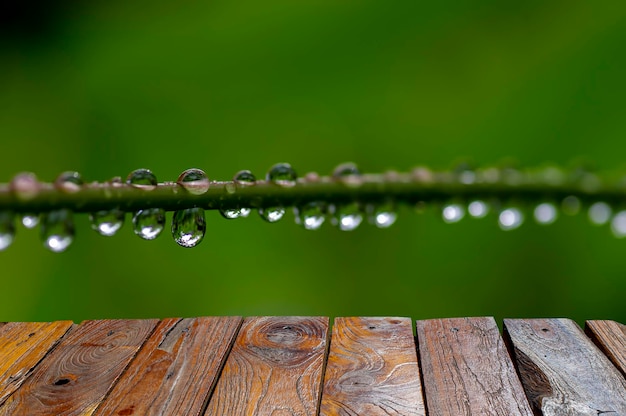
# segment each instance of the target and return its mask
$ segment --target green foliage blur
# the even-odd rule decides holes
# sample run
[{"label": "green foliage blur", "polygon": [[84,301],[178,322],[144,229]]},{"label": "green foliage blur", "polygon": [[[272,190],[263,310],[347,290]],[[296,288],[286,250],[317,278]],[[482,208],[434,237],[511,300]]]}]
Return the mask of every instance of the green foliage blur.
[{"label": "green foliage blur", "polygon": [[[48,3],[32,22],[24,9],[12,24],[0,28],[0,182],[7,182],[16,172],[31,171],[47,182],[65,170],[78,170],[86,180],[103,181],[141,167],[153,169],[159,180],[174,180],[184,168],[203,168],[212,179],[230,179],[237,170],[249,169],[261,177],[274,162],[289,162],[301,174],[312,171],[328,174],[339,162],[354,161],[366,172],[405,171],[419,164],[443,169],[467,158],[482,167],[512,156],[522,167],[553,163],[565,166],[583,157],[601,170],[623,169],[626,149],[626,2],[571,0],[510,2],[506,1],[230,1],[130,2],[116,1]],[[257,216],[227,222],[216,212],[207,212],[207,236],[196,249],[182,249],[165,233],[154,241],[142,241],[132,233],[129,216],[119,235],[105,239],[91,230],[86,215],[77,216],[77,238],[67,253],[53,254],[43,248],[37,231],[19,227],[15,243],[0,255],[0,321],[235,315],[409,316],[415,319],[458,316],[553,317],[626,320],[626,240],[614,239],[608,227],[591,227],[585,214],[561,217],[552,227],[537,226],[529,217],[521,229],[503,233],[493,217],[445,225],[434,206],[421,215],[404,206],[395,226],[384,231],[364,224],[355,232],[342,232],[328,225],[313,233],[295,225],[291,213],[278,224],[267,224]]]}]

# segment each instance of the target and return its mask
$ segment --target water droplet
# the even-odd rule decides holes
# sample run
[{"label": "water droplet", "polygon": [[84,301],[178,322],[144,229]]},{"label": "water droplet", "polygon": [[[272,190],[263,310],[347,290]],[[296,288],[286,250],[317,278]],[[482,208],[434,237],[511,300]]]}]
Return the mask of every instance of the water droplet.
[{"label": "water droplet", "polygon": [[157,238],[163,230],[166,222],[165,211],[159,208],[152,208],[148,209],[140,210],[134,214],[132,220],[135,234],[146,240],[151,240]]},{"label": "water droplet", "polygon": [[465,163],[461,163],[460,165],[456,167],[454,171],[457,176],[459,183],[467,185],[474,184],[476,181],[476,174],[469,164]]},{"label": "water droplet", "polygon": [[236,185],[241,186],[247,186],[254,185],[256,182],[256,177],[248,170],[241,170],[234,175],[233,181],[234,181]]},{"label": "water droplet", "polygon": [[75,233],[72,211],[65,209],[61,209],[42,214],[40,232],[45,247],[54,252],[63,252],[70,246],[74,239]]},{"label": "water droplet", "polygon": [[228,194],[234,194],[236,191],[236,185],[233,183],[229,182],[225,184],[225,189]]},{"label": "water droplet", "polygon": [[611,207],[607,203],[603,202],[596,202],[589,207],[588,215],[590,220],[592,224],[597,225],[603,225],[607,223],[611,219],[612,211]]},{"label": "water droplet", "polygon": [[558,217],[558,212],[556,207],[553,203],[545,202],[536,206],[534,210],[534,217],[537,223],[544,225],[548,225],[554,223]]},{"label": "water droplet", "polygon": [[177,244],[183,247],[189,248],[194,247],[200,243],[204,237],[206,229],[205,212],[203,208],[192,208],[174,212],[171,229],[172,235]]},{"label": "water droplet", "polygon": [[122,228],[125,218],[125,213],[117,208],[112,210],[105,210],[92,213],[90,214],[91,228],[103,236],[112,236],[117,233],[118,230]]},{"label": "water droplet", "polygon": [[196,195],[201,195],[207,192],[210,186],[209,179],[205,172],[202,170],[194,168],[183,171],[177,179],[177,183],[187,190],[190,193]]},{"label": "water droplet", "polygon": [[470,202],[468,206],[468,212],[471,217],[478,218],[484,218],[488,214],[489,210],[489,205],[485,202],[481,200],[475,200]]},{"label": "water droplet", "polygon": [[79,192],[84,182],[81,176],[78,172],[71,171],[67,171],[60,174],[56,179],[53,185],[58,189],[64,192],[71,193]]},{"label": "water droplet", "polygon": [[515,229],[521,226],[524,220],[523,214],[519,209],[515,208],[506,208],[500,212],[498,219],[499,225],[501,229],[506,231]]},{"label": "water droplet", "polygon": [[258,212],[261,217],[266,221],[272,223],[276,222],[282,219],[285,213],[285,209],[282,207],[269,207],[267,208],[259,208]]},{"label": "water droplet", "polygon": [[0,212],[0,251],[7,249],[12,243],[14,239],[15,233],[15,224],[14,213],[6,211],[4,212]]},{"label": "water droplet", "polygon": [[611,222],[611,229],[615,237],[622,238],[626,237],[626,209],[615,214]]},{"label": "water droplet", "polygon": [[369,222],[379,228],[388,228],[396,222],[397,218],[397,214],[396,209],[392,202],[377,205],[375,204],[371,204],[367,206],[368,218]]},{"label": "water droplet", "polygon": [[32,199],[37,196],[41,188],[41,185],[34,174],[26,172],[27,173],[20,173],[14,176],[10,184],[10,188],[17,198],[24,201]]},{"label": "water droplet", "polygon": [[138,169],[131,172],[126,179],[126,183],[134,187],[146,190],[151,190],[155,189],[157,185],[157,181],[156,177],[150,170],[146,169]]},{"label": "water droplet", "polygon": [[362,179],[361,174],[358,168],[354,163],[349,162],[338,165],[334,170],[332,176],[336,179],[340,180],[346,185],[350,187],[359,187],[362,183]]},{"label": "water droplet", "polygon": [[308,230],[316,230],[321,227],[325,220],[325,205],[320,202],[312,202],[299,207],[294,207],[294,212],[297,225],[301,225]]},{"label": "water droplet", "polygon": [[571,195],[564,198],[562,202],[562,209],[565,214],[570,215],[575,215],[579,213],[581,207],[581,203],[579,198],[575,196]]},{"label": "water droplet", "polygon": [[35,214],[31,214],[29,213],[23,215],[21,221],[24,227],[31,229],[35,228],[39,223],[39,216]]},{"label": "water droplet", "polygon": [[272,182],[277,185],[285,187],[291,187],[296,185],[297,175],[295,171],[290,164],[286,163],[279,163],[270,168],[266,176],[266,180]]},{"label": "water droplet", "polygon": [[350,203],[343,205],[333,205],[329,207],[329,210],[332,215],[332,224],[337,226],[341,231],[351,231],[357,228],[361,223],[363,219],[362,209],[358,203]]},{"label": "water droplet", "polygon": [[219,209],[220,213],[224,218],[229,219],[243,218],[248,217],[252,209],[248,208],[238,208],[236,209]]},{"label": "water droplet", "polygon": [[442,211],[442,217],[445,223],[455,223],[461,220],[465,216],[465,211],[463,207],[459,204],[454,203],[445,206]]}]

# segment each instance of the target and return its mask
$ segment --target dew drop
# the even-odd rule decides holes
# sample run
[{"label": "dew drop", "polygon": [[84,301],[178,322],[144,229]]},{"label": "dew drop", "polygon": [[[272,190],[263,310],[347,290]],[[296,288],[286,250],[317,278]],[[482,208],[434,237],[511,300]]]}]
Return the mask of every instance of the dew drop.
[{"label": "dew drop", "polygon": [[285,187],[291,187],[296,185],[297,175],[295,171],[290,164],[286,163],[280,163],[273,166],[269,170],[266,175],[266,180],[271,182],[277,185]]},{"label": "dew drop", "polygon": [[20,173],[14,176],[10,184],[10,188],[14,194],[17,198],[24,201],[32,199],[37,196],[41,188],[41,184],[33,173]]},{"label": "dew drop", "polygon": [[203,239],[206,231],[205,210],[201,208],[190,208],[174,212],[171,229],[172,235],[177,244],[183,247],[189,248],[194,247],[200,243]]},{"label": "dew drop", "polygon": [[464,217],[465,213],[464,208],[459,204],[450,204],[443,207],[442,216],[444,222],[449,223],[455,223],[460,221]]},{"label": "dew drop", "polygon": [[558,216],[558,212],[556,207],[553,203],[545,202],[536,206],[533,213],[535,219],[538,224],[549,225],[553,223],[557,220]]},{"label": "dew drop", "polygon": [[210,186],[209,179],[205,172],[202,170],[194,168],[183,171],[177,179],[177,183],[187,190],[190,193],[194,195],[201,195],[207,192]]},{"label": "dew drop", "polygon": [[471,217],[476,218],[484,218],[489,212],[489,205],[485,202],[481,200],[475,200],[470,202],[468,206],[468,212]]},{"label": "dew drop", "polygon": [[396,222],[397,218],[397,214],[396,209],[393,203],[389,202],[390,203],[378,204],[380,205],[373,204],[367,205],[368,218],[369,222],[379,228],[387,228],[391,226]]},{"label": "dew drop", "polygon": [[159,208],[149,208],[151,209],[138,210],[132,218],[134,233],[145,240],[151,240],[157,238],[163,230],[166,222],[165,211]]},{"label": "dew drop", "polygon": [[81,176],[78,172],[71,171],[67,171],[60,174],[56,179],[54,183],[55,187],[60,190],[67,193],[74,193],[79,191],[84,183],[84,182]]},{"label": "dew drop", "polygon": [[4,211],[6,212],[0,212],[0,251],[7,249],[12,243],[14,239],[15,235],[15,220],[13,212]]},{"label": "dew drop", "polygon": [[596,202],[589,207],[588,213],[589,219],[593,225],[603,225],[607,223],[611,219],[612,211],[611,207],[607,203],[603,202]]},{"label": "dew drop", "polygon": [[306,230],[317,230],[322,226],[325,220],[325,205],[320,202],[312,202],[299,207],[294,207],[294,211],[296,223],[303,226]]},{"label": "dew drop", "polygon": [[112,210],[105,210],[92,213],[90,214],[91,228],[103,236],[112,236],[118,232],[122,228],[125,218],[125,213],[117,208]]},{"label": "dew drop", "polygon": [[499,213],[498,222],[501,229],[506,231],[513,230],[521,226],[524,220],[523,214],[519,209],[515,208],[506,208]]},{"label": "dew drop", "polygon": [[21,219],[22,225],[28,229],[32,229],[36,227],[39,223],[39,216],[35,214],[27,213],[29,214],[24,214]]},{"label": "dew drop", "polygon": [[157,185],[157,181],[156,177],[150,170],[146,169],[138,169],[131,172],[126,179],[126,183],[134,187],[146,190],[151,190],[155,189]]},{"label": "dew drop", "polygon": [[334,170],[333,169],[332,177],[341,181],[346,185],[350,187],[358,187],[362,184],[362,180],[361,173],[356,164],[350,162],[339,164]]},{"label": "dew drop", "polygon": [[269,207],[267,208],[259,208],[258,211],[260,216],[266,221],[272,223],[276,222],[282,219],[285,213],[285,207]]},{"label": "dew drop", "polygon": [[252,209],[248,208],[238,208],[236,209],[219,209],[220,213],[224,218],[228,219],[232,219],[243,218],[248,217]]},{"label": "dew drop", "polygon": [[332,224],[337,226],[341,231],[351,231],[357,228],[361,223],[363,219],[363,215],[359,204],[355,202],[343,205],[339,205],[337,206],[333,205],[329,207],[329,210],[333,216],[332,217]]},{"label": "dew drop", "polygon": [[562,209],[565,214],[570,215],[575,215],[579,213],[581,206],[581,202],[579,198],[575,196],[571,195],[564,198],[562,202]]},{"label": "dew drop", "polygon": [[611,229],[615,237],[622,238],[626,237],[626,209],[615,214],[611,222]]},{"label": "dew drop", "polygon": [[65,209],[61,209],[42,214],[40,231],[43,243],[46,248],[54,252],[63,252],[70,246],[74,239],[75,233],[72,211]]},{"label": "dew drop", "polygon": [[463,163],[454,170],[457,176],[458,180],[461,184],[470,185],[476,183],[476,173],[467,163]]},{"label": "dew drop", "polygon": [[248,170],[241,170],[234,175],[233,180],[237,186],[247,186],[254,185],[256,182],[256,177]]}]

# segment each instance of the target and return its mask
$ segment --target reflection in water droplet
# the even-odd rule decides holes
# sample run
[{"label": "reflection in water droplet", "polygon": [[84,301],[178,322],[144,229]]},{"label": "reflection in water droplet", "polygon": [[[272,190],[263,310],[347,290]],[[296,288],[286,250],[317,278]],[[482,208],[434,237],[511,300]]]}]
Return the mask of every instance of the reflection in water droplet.
[{"label": "reflection in water droplet", "polygon": [[524,218],[522,213],[519,209],[515,208],[508,208],[501,211],[498,219],[499,225],[501,229],[506,231],[515,229],[522,225]]},{"label": "reflection in water droplet", "polygon": [[306,230],[316,230],[321,227],[325,220],[325,207],[323,203],[319,202],[312,202],[299,207],[294,207],[295,220],[298,225],[302,225]]},{"label": "reflection in water droplet", "polygon": [[290,164],[286,163],[280,163],[273,166],[269,170],[266,175],[266,180],[272,182],[277,185],[285,187],[291,187],[296,185],[297,175],[295,171]]},{"label": "reflection in water droplet", "polygon": [[45,247],[54,252],[61,252],[67,249],[73,241],[75,234],[73,219],[73,215],[71,211],[67,209],[62,209],[42,214],[40,232]]},{"label": "reflection in water droplet", "polygon": [[282,219],[285,213],[285,209],[282,207],[269,207],[267,208],[259,208],[258,212],[261,217],[266,221],[272,223],[276,222]]},{"label": "reflection in water droplet", "polygon": [[21,221],[23,226],[29,229],[32,229],[36,227],[39,223],[39,216],[35,214],[29,214],[24,214],[22,217]]},{"label": "reflection in water droplet", "polygon": [[461,205],[457,204],[449,204],[444,207],[442,211],[442,217],[445,223],[455,223],[459,221],[464,217],[465,213],[464,209]]},{"label": "reflection in water droplet", "polygon": [[478,218],[483,218],[487,215],[489,211],[489,207],[487,203],[481,200],[476,200],[469,203],[468,208],[468,212],[471,217]]},{"label": "reflection in water droplet", "polygon": [[243,170],[238,172],[234,175],[233,180],[237,186],[247,186],[254,185],[256,182],[256,177],[248,170]]},{"label": "reflection in water droplet", "polygon": [[210,185],[208,177],[204,171],[196,168],[192,168],[184,171],[178,176],[177,183],[187,190],[190,193],[196,195],[201,195],[207,192]]},{"label": "reflection in water droplet", "polygon": [[332,174],[334,178],[342,181],[346,185],[352,187],[357,187],[362,184],[362,180],[361,173],[356,164],[350,162],[339,164],[335,169]]},{"label": "reflection in water droplet", "polygon": [[91,228],[103,236],[112,236],[117,233],[118,230],[122,228],[125,218],[125,213],[117,208],[112,210],[105,210],[92,213],[90,214]]},{"label": "reflection in water droplet", "polygon": [[621,211],[616,213],[611,222],[611,229],[616,238],[622,238],[626,237],[626,211]]},{"label": "reflection in water droplet", "polygon": [[368,214],[368,218],[369,222],[379,228],[388,228],[396,222],[397,218],[397,214],[395,206],[392,202],[388,202],[380,205],[370,204],[367,206],[366,210]]},{"label": "reflection in water droplet", "polygon": [[146,169],[138,169],[131,172],[126,179],[126,183],[134,187],[146,190],[151,190],[155,189],[157,185],[157,181],[156,177],[150,170]]},{"label": "reflection in water droplet", "polygon": [[177,244],[183,247],[189,248],[194,247],[200,243],[204,237],[206,229],[205,213],[203,208],[192,208],[174,212],[171,229],[172,235]]},{"label": "reflection in water droplet", "polygon": [[589,207],[588,215],[590,220],[592,224],[597,225],[603,225],[607,223],[610,219],[612,214],[612,209],[607,203],[603,202],[596,202]]},{"label": "reflection in water droplet", "polygon": [[537,223],[544,225],[548,225],[554,223],[558,217],[558,212],[556,206],[552,203],[547,202],[539,204],[535,207],[534,212],[534,217]]},{"label": "reflection in water droplet", "polygon": [[41,185],[34,174],[26,172],[27,173],[21,173],[14,176],[10,184],[10,188],[17,198],[21,200],[29,200],[37,196],[41,188]]},{"label": "reflection in water droplet", "polygon": [[71,171],[67,171],[60,174],[54,182],[54,186],[58,189],[65,192],[70,193],[78,192],[81,188],[84,182],[81,176],[78,172]]},{"label": "reflection in water droplet", "polygon": [[5,211],[0,213],[0,251],[7,249],[12,243],[14,239],[15,233],[15,222],[14,213]]},{"label": "reflection in water droplet", "polygon": [[160,235],[164,228],[166,220],[164,210],[159,208],[149,208],[151,209],[138,210],[134,215],[132,219],[134,231],[136,235],[146,240],[150,240],[154,239]]},{"label": "reflection in water droplet", "polygon": [[229,219],[243,218],[248,217],[252,209],[248,208],[240,208],[238,209],[219,209],[220,213],[224,218]]},{"label": "reflection in water droplet", "polygon": [[570,215],[575,215],[579,213],[581,206],[580,199],[575,196],[570,195],[563,199],[562,204],[562,209],[565,214]]},{"label": "reflection in water droplet", "polygon": [[363,215],[359,203],[350,203],[348,204],[336,206],[336,205],[329,206],[329,210],[332,215],[332,224],[337,226],[341,231],[351,231],[357,228],[361,223],[363,219]]}]

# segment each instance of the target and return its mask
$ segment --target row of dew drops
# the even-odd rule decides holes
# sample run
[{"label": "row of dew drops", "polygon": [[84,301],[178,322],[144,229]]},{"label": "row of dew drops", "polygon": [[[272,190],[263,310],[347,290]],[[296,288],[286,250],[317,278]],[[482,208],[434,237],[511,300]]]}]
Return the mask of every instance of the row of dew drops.
[{"label": "row of dew drops", "polygon": [[[358,202],[336,205],[319,201],[293,207],[296,223],[309,231],[319,229],[329,217],[332,225],[343,231],[355,230],[366,219],[378,228],[387,228],[394,224],[398,216],[394,201],[363,205]],[[39,225],[41,238],[45,247],[54,252],[64,252],[73,242],[75,231],[72,210],[60,209],[40,215],[22,214],[21,221],[24,227],[31,229]],[[205,209],[197,207],[174,211],[171,228],[172,237],[181,247],[193,248],[202,241],[206,230]],[[477,198],[468,203],[455,201],[444,204],[440,210],[444,223],[457,223],[467,215],[474,218],[484,218],[498,205]],[[145,240],[152,240],[160,236],[166,225],[165,210],[158,208],[136,210],[132,217],[133,230],[136,235]],[[626,209],[614,214],[610,204],[599,201],[589,206],[588,216],[593,225],[603,225],[610,222],[613,234],[620,239],[626,237]],[[89,213],[92,229],[103,236],[113,236],[121,229],[125,221],[125,212],[117,209]],[[211,182],[205,172],[196,168],[183,171],[176,182],[192,194],[201,195],[208,191]],[[297,174],[288,163],[281,163],[273,166],[266,174],[266,180],[279,186],[290,187],[297,185]],[[525,221],[524,210],[515,206],[497,208],[498,226],[506,231],[518,229]],[[10,247],[15,237],[15,215],[10,212],[0,212],[0,251]],[[540,202],[531,212],[537,224],[548,225],[554,223],[559,215],[558,202]],[[141,189],[150,190],[157,188],[157,177],[148,169],[138,169],[128,175],[125,183]],[[78,172],[64,172],[55,180],[55,187],[66,192],[77,192],[84,183]],[[358,181],[359,169],[352,163],[343,163],[334,170],[333,177],[349,184],[353,181]],[[257,209],[260,217],[271,223],[281,220],[287,211],[284,206]],[[571,215],[579,213],[582,205],[576,196],[568,196],[560,203],[562,212]],[[237,172],[233,179],[235,186],[245,187],[256,184],[256,178],[249,170]],[[220,209],[221,215],[227,219],[245,218],[250,215],[252,208],[239,207],[235,209]],[[31,182],[36,181],[32,174],[19,174],[12,180],[12,188],[15,192],[30,188],[18,182],[22,181]],[[418,211],[423,210],[423,204],[417,204]]]}]

